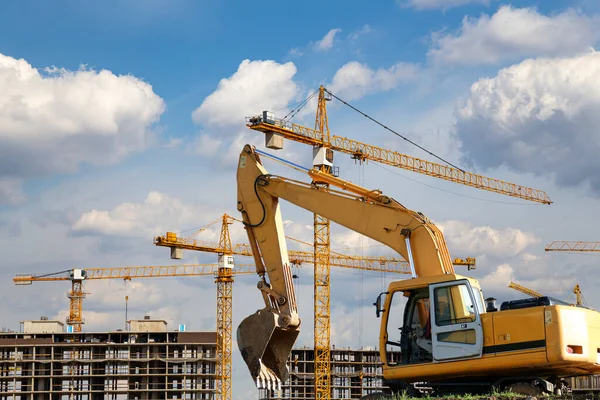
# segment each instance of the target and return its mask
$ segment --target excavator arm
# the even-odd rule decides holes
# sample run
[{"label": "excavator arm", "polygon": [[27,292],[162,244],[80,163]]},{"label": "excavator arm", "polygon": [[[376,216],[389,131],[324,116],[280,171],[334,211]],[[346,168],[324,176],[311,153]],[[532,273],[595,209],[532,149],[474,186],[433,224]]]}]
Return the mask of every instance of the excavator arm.
[{"label": "excavator arm", "polygon": [[300,320],[298,316],[281,215],[278,202],[281,198],[388,246],[404,257],[410,264],[413,277],[453,274],[454,268],[442,232],[422,214],[408,209],[379,191],[372,191],[314,169],[307,172],[313,181],[326,182],[345,191],[325,190],[316,186],[268,174],[253,147],[247,144],[240,155],[237,173],[238,195],[238,209],[242,215],[261,280],[258,285],[264,298],[266,307],[243,321],[238,328],[238,345],[254,379],[259,387],[275,387],[287,378],[288,372],[285,364],[299,331]]},{"label": "excavator arm", "polygon": [[265,175],[266,171],[258,159],[249,159],[244,155],[246,150],[255,155],[250,146],[245,146],[239,161],[237,178],[238,186],[238,209],[241,213],[260,280],[257,286],[263,297],[265,308],[246,318],[239,325],[237,331],[238,346],[258,388],[279,389],[282,381],[286,380],[289,374],[286,364],[287,359],[300,331],[300,321],[297,310],[296,299],[278,199],[258,187],[255,182],[257,177]]}]

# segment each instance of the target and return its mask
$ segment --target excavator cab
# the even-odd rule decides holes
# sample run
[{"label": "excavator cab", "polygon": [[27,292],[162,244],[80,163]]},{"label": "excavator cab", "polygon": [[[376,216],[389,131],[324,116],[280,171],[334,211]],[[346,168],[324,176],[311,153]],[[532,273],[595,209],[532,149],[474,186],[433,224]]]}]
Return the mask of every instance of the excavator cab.
[{"label": "excavator cab", "polygon": [[[480,314],[485,312],[482,295],[478,287],[472,286],[469,279],[455,280],[407,287],[411,281],[397,282],[399,288],[391,288],[387,297],[383,318],[386,353],[385,361],[388,366],[393,367],[481,357],[483,346],[483,333]],[[396,359],[391,355],[399,350],[401,354],[401,360]],[[417,278],[412,281],[424,281],[424,278]]]}]

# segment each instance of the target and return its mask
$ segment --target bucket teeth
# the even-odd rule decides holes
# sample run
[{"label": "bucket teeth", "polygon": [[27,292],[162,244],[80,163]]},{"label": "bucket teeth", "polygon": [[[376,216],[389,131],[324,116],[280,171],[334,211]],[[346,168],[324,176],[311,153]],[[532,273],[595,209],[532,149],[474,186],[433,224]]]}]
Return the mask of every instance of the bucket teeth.
[{"label": "bucket teeth", "polygon": [[258,389],[281,390],[281,381],[274,372],[263,364],[261,360],[259,360],[260,366],[260,370],[258,375],[256,378],[256,384]]}]

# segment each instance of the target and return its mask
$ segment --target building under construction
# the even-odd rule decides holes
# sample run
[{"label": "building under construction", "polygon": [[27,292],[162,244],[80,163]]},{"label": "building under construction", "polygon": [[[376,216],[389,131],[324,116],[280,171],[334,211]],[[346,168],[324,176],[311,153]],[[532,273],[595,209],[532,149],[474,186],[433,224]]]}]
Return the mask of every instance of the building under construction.
[{"label": "building under construction", "polygon": [[[378,350],[356,349],[339,349],[331,348],[331,400],[352,399],[358,399],[369,394],[377,392],[390,393],[389,388],[383,385],[382,365]],[[275,399],[314,399],[314,350],[310,348],[292,349],[291,357],[287,360],[290,373],[288,380],[284,383],[280,392],[271,390],[260,389],[259,394],[260,400]],[[392,352],[389,357],[400,357],[400,353]]]},{"label": "building under construction", "polygon": [[106,399],[215,399],[216,332],[186,332],[182,325],[178,331],[168,331],[166,321],[146,319],[129,321],[129,331],[65,333],[62,322],[43,319],[36,321],[23,321],[20,333],[0,333],[0,399],[38,400],[71,399],[85,400]]}]

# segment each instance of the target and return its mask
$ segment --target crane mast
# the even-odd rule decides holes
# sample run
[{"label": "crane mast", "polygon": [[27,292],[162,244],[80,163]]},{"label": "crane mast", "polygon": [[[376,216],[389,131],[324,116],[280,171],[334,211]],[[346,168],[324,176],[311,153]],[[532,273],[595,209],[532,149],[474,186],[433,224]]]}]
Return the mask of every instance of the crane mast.
[{"label": "crane mast", "polygon": [[[330,384],[331,380],[330,355],[330,225],[330,220],[315,213],[313,217],[314,233],[314,391],[316,400],[326,400],[330,398]],[[326,102],[331,99],[326,97],[324,87],[320,86],[315,126],[315,130],[319,132],[323,140],[322,145],[313,147],[314,160],[313,166],[323,173],[328,175],[332,174],[333,158],[333,152],[330,148],[330,134],[326,106]],[[326,192],[329,187],[328,182],[317,179],[312,183]]]},{"label": "crane mast", "polygon": [[82,332],[82,326],[85,322],[85,321],[82,315],[82,304],[86,294],[83,289],[83,285],[82,280],[73,279],[71,291],[68,292],[67,296],[70,301],[69,314],[66,320],[67,325],[72,326],[74,332]]},{"label": "crane mast", "polygon": [[233,256],[229,228],[230,220],[225,213],[222,222],[219,244],[219,248],[223,249],[223,253],[219,253],[219,264],[217,276],[215,282],[217,286],[217,383],[217,398],[220,400],[231,400],[232,394],[231,372],[232,342],[232,295],[234,278],[233,267]]}]

